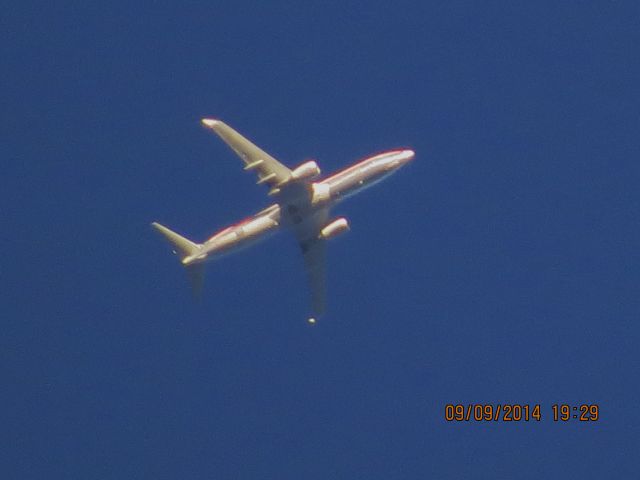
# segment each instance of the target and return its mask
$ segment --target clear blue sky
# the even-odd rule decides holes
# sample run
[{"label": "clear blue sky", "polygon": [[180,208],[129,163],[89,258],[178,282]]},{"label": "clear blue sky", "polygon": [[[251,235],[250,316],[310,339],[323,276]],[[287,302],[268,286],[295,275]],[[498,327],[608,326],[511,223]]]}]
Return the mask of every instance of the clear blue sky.
[{"label": "clear blue sky", "polygon": [[[0,21],[2,198],[0,464],[3,479],[203,479],[634,478],[640,459],[639,369],[639,205],[640,17],[637,2],[469,2],[280,2],[157,2],[134,3],[18,2],[5,6]],[[285,235],[209,266],[203,302],[194,303],[178,262],[148,224],[158,220],[197,240],[267,205],[267,196],[221,141],[198,125],[202,116],[221,117],[289,166],[314,157],[327,173],[380,150],[407,146],[418,152],[414,164],[335,210],[350,219],[352,231],[329,245],[329,304],[327,317],[313,329],[304,322],[308,302],[302,263],[294,241]],[[446,423],[445,403],[541,403],[543,420],[529,423]],[[550,409],[553,403],[599,403],[602,417],[597,423],[553,422]]]}]

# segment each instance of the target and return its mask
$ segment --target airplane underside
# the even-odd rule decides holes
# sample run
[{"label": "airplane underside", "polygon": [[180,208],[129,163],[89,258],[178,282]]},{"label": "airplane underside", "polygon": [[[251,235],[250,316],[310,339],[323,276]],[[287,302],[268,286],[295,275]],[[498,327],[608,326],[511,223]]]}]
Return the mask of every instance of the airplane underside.
[{"label": "airplane underside", "polygon": [[258,184],[267,184],[270,188],[269,193],[276,202],[254,215],[220,231],[201,244],[193,242],[157,222],[151,223],[172,245],[188,272],[195,293],[203,289],[204,263],[238,251],[259,242],[282,228],[292,231],[299,245],[305,264],[311,296],[311,312],[310,323],[315,323],[318,316],[325,312],[326,272],[326,242],[331,239],[349,230],[349,222],[344,218],[330,219],[330,208],[337,202],[382,180],[412,159],[415,154],[410,150],[396,150],[373,156],[319,181],[314,181],[321,173],[315,161],[306,161],[293,170],[289,169],[227,125],[217,120],[203,119],[202,123],[220,136],[245,164],[245,170],[255,170],[258,176]]}]

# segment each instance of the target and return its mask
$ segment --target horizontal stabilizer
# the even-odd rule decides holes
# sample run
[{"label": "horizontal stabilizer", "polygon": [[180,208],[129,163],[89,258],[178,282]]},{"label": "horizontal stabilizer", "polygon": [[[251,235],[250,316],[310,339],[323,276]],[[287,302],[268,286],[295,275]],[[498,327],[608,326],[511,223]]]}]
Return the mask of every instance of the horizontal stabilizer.
[{"label": "horizontal stabilizer", "polygon": [[194,255],[198,253],[201,247],[200,245],[193,242],[180,235],[166,227],[156,222],[151,225],[164,236],[174,248],[174,252],[180,255],[181,260]]},{"label": "horizontal stabilizer", "polygon": [[201,245],[195,243],[187,239],[166,227],[158,223],[154,222],[152,226],[165,237],[174,248],[174,252],[180,256],[181,262],[186,268],[189,279],[192,289],[195,298],[199,298],[201,293],[204,279],[204,263],[192,263],[199,253],[201,249]]}]

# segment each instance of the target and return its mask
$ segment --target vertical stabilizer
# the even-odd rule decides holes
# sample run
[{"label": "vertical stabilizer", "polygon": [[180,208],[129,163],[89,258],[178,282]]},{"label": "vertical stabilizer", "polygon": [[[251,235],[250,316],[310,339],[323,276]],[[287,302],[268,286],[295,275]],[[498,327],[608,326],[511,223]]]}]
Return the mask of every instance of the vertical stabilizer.
[{"label": "vertical stabilizer", "polygon": [[205,265],[202,263],[199,263],[186,266],[186,269],[193,295],[196,300],[200,300],[202,292],[204,281],[204,273]]}]

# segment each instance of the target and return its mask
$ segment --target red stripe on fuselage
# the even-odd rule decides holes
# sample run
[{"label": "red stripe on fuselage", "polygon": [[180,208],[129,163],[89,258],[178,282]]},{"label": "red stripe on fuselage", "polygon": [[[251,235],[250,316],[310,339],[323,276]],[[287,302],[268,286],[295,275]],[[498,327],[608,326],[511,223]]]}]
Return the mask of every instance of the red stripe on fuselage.
[{"label": "red stripe on fuselage", "polygon": [[352,165],[334,173],[327,177],[321,180],[321,182],[329,182],[335,179],[344,175],[347,175],[357,170],[361,167],[381,158],[400,153],[407,151],[407,149],[398,149],[396,150],[392,150],[377,154],[372,157],[369,157],[358,161]]}]

